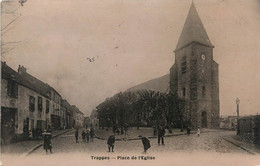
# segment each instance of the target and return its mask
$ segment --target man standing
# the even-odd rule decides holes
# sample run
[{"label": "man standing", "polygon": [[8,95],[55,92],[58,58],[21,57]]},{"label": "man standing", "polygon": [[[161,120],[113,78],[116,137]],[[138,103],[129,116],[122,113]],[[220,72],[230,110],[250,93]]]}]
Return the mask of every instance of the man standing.
[{"label": "man standing", "polygon": [[190,127],[188,125],[187,130],[187,134],[190,135]]},{"label": "man standing", "polygon": [[85,136],[86,138],[86,134],[84,130],[82,132],[82,139],[84,143],[86,141]]},{"label": "man standing", "polygon": [[115,135],[111,135],[108,139],[107,143],[108,145],[108,149],[110,153],[110,148],[112,148],[112,152],[114,152],[114,147],[115,139]]},{"label": "man standing", "polygon": [[124,139],[126,139],[127,135],[128,128],[128,124],[126,123],[125,122],[124,129]]},{"label": "man standing", "polygon": [[75,132],[76,143],[78,143],[78,127]]},{"label": "man standing", "polygon": [[163,126],[160,126],[158,132],[158,145],[160,145],[160,139],[162,143],[163,146],[164,144],[164,140],[165,130]]},{"label": "man standing", "polygon": [[90,130],[90,142],[94,142],[93,141],[95,135],[93,126]]}]

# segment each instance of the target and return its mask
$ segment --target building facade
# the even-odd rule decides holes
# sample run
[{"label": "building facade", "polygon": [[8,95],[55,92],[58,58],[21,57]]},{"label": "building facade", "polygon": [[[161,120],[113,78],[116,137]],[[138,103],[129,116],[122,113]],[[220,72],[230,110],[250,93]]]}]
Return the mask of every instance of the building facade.
[{"label": "building facade", "polygon": [[[39,80],[28,73],[27,72],[25,67],[19,65],[18,72],[9,67],[5,62],[1,62],[1,75],[2,73],[1,82],[1,143],[5,144],[27,139],[32,135],[33,131],[38,131],[41,135],[41,132],[45,129],[57,130],[72,127],[72,121],[78,122],[83,127],[84,119],[84,114],[78,110],[73,110],[69,103],[64,107],[67,109],[62,109],[61,104],[62,99],[60,94],[53,88],[47,84]],[[75,113],[75,118],[73,115],[73,111],[77,111]]]},{"label": "building facade", "polygon": [[79,108],[74,105],[72,105],[73,113],[73,121],[74,119],[73,125],[75,128],[82,127],[86,126],[84,124],[84,114],[78,109]]},{"label": "building facade", "polygon": [[182,32],[175,50],[175,64],[171,67],[170,72],[170,89],[171,93],[175,93],[181,98],[186,99],[186,109],[188,112],[189,125],[194,128],[198,127],[207,128],[219,128],[219,92],[218,69],[218,65],[213,59],[213,49],[214,47],[211,43],[204,27],[197,12],[193,3],[192,3],[185,23]]}]

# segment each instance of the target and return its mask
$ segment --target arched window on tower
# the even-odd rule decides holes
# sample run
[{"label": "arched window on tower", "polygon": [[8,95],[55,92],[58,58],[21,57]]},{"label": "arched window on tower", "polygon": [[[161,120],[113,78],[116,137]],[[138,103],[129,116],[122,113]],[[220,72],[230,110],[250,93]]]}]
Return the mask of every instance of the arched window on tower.
[{"label": "arched window on tower", "polygon": [[205,96],[206,94],[206,89],[204,85],[202,88],[202,96]]},{"label": "arched window on tower", "polygon": [[182,74],[186,73],[186,67],[187,69],[186,64],[187,66],[186,60],[186,56],[183,56],[182,59],[181,66]]},{"label": "arched window on tower", "polygon": [[185,97],[186,93],[186,89],[184,87],[182,90],[182,96]]}]

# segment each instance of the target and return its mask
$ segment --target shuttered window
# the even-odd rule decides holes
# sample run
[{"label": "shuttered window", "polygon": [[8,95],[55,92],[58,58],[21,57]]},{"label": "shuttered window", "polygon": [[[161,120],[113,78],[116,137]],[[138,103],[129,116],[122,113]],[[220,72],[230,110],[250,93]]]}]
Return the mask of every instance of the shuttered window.
[{"label": "shuttered window", "polygon": [[12,97],[13,98],[18,98],[18,84],[16,82],[9,80],[7,86],[7,92],[8,96]]}]

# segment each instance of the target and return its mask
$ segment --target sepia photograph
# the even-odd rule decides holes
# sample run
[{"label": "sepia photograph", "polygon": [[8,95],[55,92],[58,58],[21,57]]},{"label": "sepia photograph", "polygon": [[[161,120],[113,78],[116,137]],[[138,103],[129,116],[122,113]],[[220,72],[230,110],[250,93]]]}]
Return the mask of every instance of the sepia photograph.
[{"label": "sepia photograph", "polygon": [[260,166],[260,10],[260,0],[80,0],[1,0],[1,143],[0,166],[91,166],[116,165],[210,166]]}]

